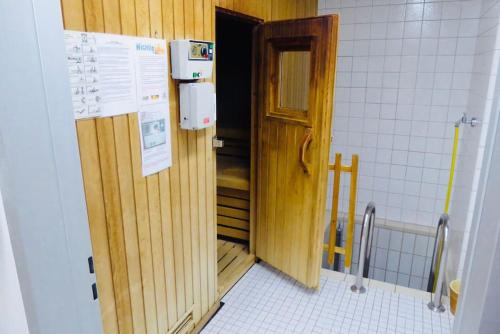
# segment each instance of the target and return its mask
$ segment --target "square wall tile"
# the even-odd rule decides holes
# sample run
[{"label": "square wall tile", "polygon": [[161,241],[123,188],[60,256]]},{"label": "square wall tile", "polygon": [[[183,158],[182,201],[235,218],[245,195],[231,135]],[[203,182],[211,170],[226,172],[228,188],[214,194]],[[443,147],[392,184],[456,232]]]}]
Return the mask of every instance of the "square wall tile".
[{"label": "square wall tile", "polygon": [[[496,11],[500,6],[485,6],[482,13],[480,1],[360,0],[322,0],[317,4],[321,14],[340,13],[340,39],[338,52],[333,137],[330,161],[336,152],[342,152],[345,157],[355,153],[360,155],[357,207],[356,212],[362,215],[365,204],[371,200],[377,200],[377,219],[403,224],[419,224],[434,227],[443,207],[450,161],[454,121],[466,112],[487,120],[493,105],[493,95],[490,82],[496,82],[496,73],[490,73],[495,56],[500,52],[493,49],[497,33],[490,18],[498,16]],[[485,131],[465,131],[461,132],[460,153],[454,193],[459,194],[465,188],[464,196],[454,195],[455,216],[463,217],[463,226],[470,215],[468,207],[478,181],[475,163],[484,152]],[[397,282],[400,259],[391,250],[428,258],[433,246],[433,237],[411,236],[404,229],[399,237],[381,231],[377,238],[376,246],[381,249],[380,254],[387,254],[386,265],[397,275],[387,274],[390,279]],[[402,267],[408,277],[398,278],[413,286],[426,285],[413,270],[421,270],[421,258],[416,258],[414,267]],[[340,193],[341,213],[347,212],[349,191],[347,187]],[[379,265],[383,264],[382,258],[377,258]],[[373,270],[373,276],[383,274]],[[329,189],[328,200],[333,196]]]}]

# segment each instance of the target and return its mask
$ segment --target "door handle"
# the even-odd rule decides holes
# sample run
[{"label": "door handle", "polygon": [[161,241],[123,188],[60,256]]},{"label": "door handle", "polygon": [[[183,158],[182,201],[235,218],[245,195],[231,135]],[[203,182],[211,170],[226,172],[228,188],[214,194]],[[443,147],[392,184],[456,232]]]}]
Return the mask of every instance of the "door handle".
[{"label": "door handle", "polygon": [[305,131],[304,136],[301,143],[299,151],[299,160],[302,167],[304,171],[307,175],[310,175],[310,170],[309,165],[305,160],[305,155],[312,141],[312,128],[306,128]]},{"label": "door handle", "polygon": [[212,139],[212,148],[220,148],[224,147],[224,140],[219,138],[216,136],[215,135]]}]

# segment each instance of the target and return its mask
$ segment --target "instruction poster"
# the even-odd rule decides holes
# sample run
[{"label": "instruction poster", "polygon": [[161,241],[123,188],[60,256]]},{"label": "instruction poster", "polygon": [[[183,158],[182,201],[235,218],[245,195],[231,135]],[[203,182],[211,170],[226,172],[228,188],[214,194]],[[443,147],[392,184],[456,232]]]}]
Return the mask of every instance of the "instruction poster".
[{"label": "instruction poster", "polygon": [[72,31],[65,31],[66,53],[70,79],[71,94],[75,119],[106,117],[138,112],[142,159],[142,171],[144,176],[153,174],[172,165],[168,86],[168,66],[165,40],[109,34]]},{"label": "instruction poster", "polygon": [[140,105],[145,105],[166,103],[168,108],[168,65],[166,55],[166,45],[164,40],[145,38],[138,38],[135,42],[135,59],[137,82],[137,96]]},{"label": "instruction poster", "polygon": [[65,39],[67,59],[69,71],[74,114],[76,119],[114,116],[127,113],[138,112],[142,105],[166,103],[168,109],[168,66],[165,40],[110,34],[73,31],[65,31]]}]

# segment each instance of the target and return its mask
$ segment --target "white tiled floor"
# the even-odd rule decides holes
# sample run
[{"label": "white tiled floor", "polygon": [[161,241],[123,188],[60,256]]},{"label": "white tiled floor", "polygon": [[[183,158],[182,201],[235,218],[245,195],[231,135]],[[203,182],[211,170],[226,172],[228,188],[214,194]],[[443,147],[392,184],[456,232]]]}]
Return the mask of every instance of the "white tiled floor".
[{"label": "white tiled floor", "polygon": [[449,333],[453,322],[453,316],[447,311],[441,314],[434,313],[427,309],[428,300],[421,297],[413,297],[403,291],[399,293],[387,289],[388,286],[371,284],[366,294],[358,295],[349,290],[350,283],[343,281],[343,275],[327,275],[323,273],[321,277],[321,288],[318,292],[306,288],[262,262],[253,266],[247,273],[222,300],[225,304],[201,333],[207,334],[214,333],[410,333],[414,334],[441,333]]}]

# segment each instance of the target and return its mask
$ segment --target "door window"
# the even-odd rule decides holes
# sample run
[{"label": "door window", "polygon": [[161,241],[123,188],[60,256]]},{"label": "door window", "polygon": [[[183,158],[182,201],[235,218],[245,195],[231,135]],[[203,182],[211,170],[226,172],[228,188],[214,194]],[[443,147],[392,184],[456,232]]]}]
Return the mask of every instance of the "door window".
[{"label": "door window", "polygon": [[291,109],[295,110],[308,111],[309,95],[310,67],[310,51],[286,51],[280,52],[279,67],[279,87],[278,91],[279,97],[279,108]]}]

